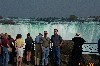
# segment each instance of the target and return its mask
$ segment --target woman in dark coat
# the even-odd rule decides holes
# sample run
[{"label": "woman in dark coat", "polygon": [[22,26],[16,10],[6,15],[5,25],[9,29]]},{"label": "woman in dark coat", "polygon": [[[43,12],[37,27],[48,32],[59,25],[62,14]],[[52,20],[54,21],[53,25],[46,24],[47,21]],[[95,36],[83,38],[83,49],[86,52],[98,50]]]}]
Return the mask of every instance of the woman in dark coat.
[{"label": "woman in dark coat", "polygon": [[25,40],[26,45],[25,48],[26,56],[27,64],[28,66],[31,60],[31,53],[33,40],[30,35],[30,32],[29,34],[28,32],[27,37]]}]

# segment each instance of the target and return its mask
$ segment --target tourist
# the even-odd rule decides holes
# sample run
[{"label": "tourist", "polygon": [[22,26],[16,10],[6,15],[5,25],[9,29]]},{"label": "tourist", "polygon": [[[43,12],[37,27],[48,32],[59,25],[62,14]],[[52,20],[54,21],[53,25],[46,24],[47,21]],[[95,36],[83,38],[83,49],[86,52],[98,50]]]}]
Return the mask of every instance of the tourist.
[{"label": "tourist", "polygon": [[47,31],[44,31],[44,37],[41,38],[42,50],[42,66],[47,66],[48,65],[48,61],[49,49],[50,43],[50,39],[47,34],[48,34]]},{"label": "tourist", "polygon": [[43,35],[42,35],[40,32],[38,36],[36,36],[35,41],[35,65],[39,66],[40,65],[41,55],[41,43],[40,42]]},{"label": "tourist", "polygon": [[72,42],[73,40],[74,44],[72,52],[72,57],[71,61],[72,59],[71,63],[72,61],[71,66],[78,66],[80,64],[78,63],[84,62],[84,60],[82,56],[82,44],[83,46],[84,42],[86,42],[82,37],[81,39],[80,33],[76,33],[75,37],[73,39],[72,37]]},{"label": "tourist", "polygon": [[51,41],[53,44],[52,50],[53,58],[53,62],[54,66],[60,66],[60,48],[62,45],[63,41],[61,36],[59,35],[58,34],[58,30],[56,29],[54,29],[54,35],[51,36]]},{"label": "tourist", "polygon": [[12,39],[11,35],[8,35],[9,45],[12,49],[12,52],[9,53],[10,57],[9,55],[10,59],[11,60],[9,60],[11,64],[14,64],[14,46],[15,42],[13,38]]},{"label": "tourist", "polygon": [[17,66],[22,66],[22,62],[23,54],[23,49],[24,41],[22,39],[22,35],[21,34],[17,34],[17,38],[15,42],[15,45],[17,53]]},{"label": "tourist", "polygon": [[27,64],[28,66],[31,60],[31,56],[32,46],[33,40],[31,36],[30,37],[30,32],[29,34],[28,32],[27,37],[25,40],[26,45],[25,48],[26,56]]},{"label": "tourist", "polygon": [[3,50],[3,66],[8,66],[9,58],[9,53],[8,48],[10,48],[9,44],[8,35],[7,34],[3,34],[2,44]]}]

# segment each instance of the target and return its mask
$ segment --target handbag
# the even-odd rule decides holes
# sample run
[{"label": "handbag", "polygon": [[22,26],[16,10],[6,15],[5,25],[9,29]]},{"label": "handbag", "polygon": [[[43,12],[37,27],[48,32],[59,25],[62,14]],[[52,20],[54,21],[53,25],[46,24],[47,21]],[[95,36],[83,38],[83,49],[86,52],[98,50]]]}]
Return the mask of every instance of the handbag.
[{"label": "handbag", "polygon": [[12,52],[12,48],[10,46],[8,49],[8,52]]}]

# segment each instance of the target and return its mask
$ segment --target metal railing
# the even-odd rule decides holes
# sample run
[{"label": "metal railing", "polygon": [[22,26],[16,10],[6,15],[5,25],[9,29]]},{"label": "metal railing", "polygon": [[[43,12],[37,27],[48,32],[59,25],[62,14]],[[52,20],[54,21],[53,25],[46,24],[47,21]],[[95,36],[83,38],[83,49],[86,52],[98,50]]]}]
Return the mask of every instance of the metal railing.
[{"label": "metal railing", "polygon": [[[82,47],[83,48],[85,49],[85,51],[83,50],[83,52],[96,53],[98,53],[98,43],[84,43]],[[89,50],[86,50],[87,49]]]},{"label": "metal railing", "polygon": [[[82,51],[84,52],[95,53],[98,53],[98,43],[84,43],[82,46],[83,49],[86,49]],[[34,51],[35,49],[35,40],[34,42]],[[51,46],[50,45],[50,47],[51,47]],[[92,51],[93,50],[95,51]]]}]

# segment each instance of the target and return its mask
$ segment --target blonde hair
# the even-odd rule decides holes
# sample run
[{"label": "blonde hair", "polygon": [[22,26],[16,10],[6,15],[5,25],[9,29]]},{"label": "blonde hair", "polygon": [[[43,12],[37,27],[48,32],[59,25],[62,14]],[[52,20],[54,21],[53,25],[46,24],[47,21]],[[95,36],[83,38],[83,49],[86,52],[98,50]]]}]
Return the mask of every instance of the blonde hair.
[{"label": "blonde hair", "polygon": [[2,37],[4,38],[8,38],[8,35],[7,34],[3,34]]}]

